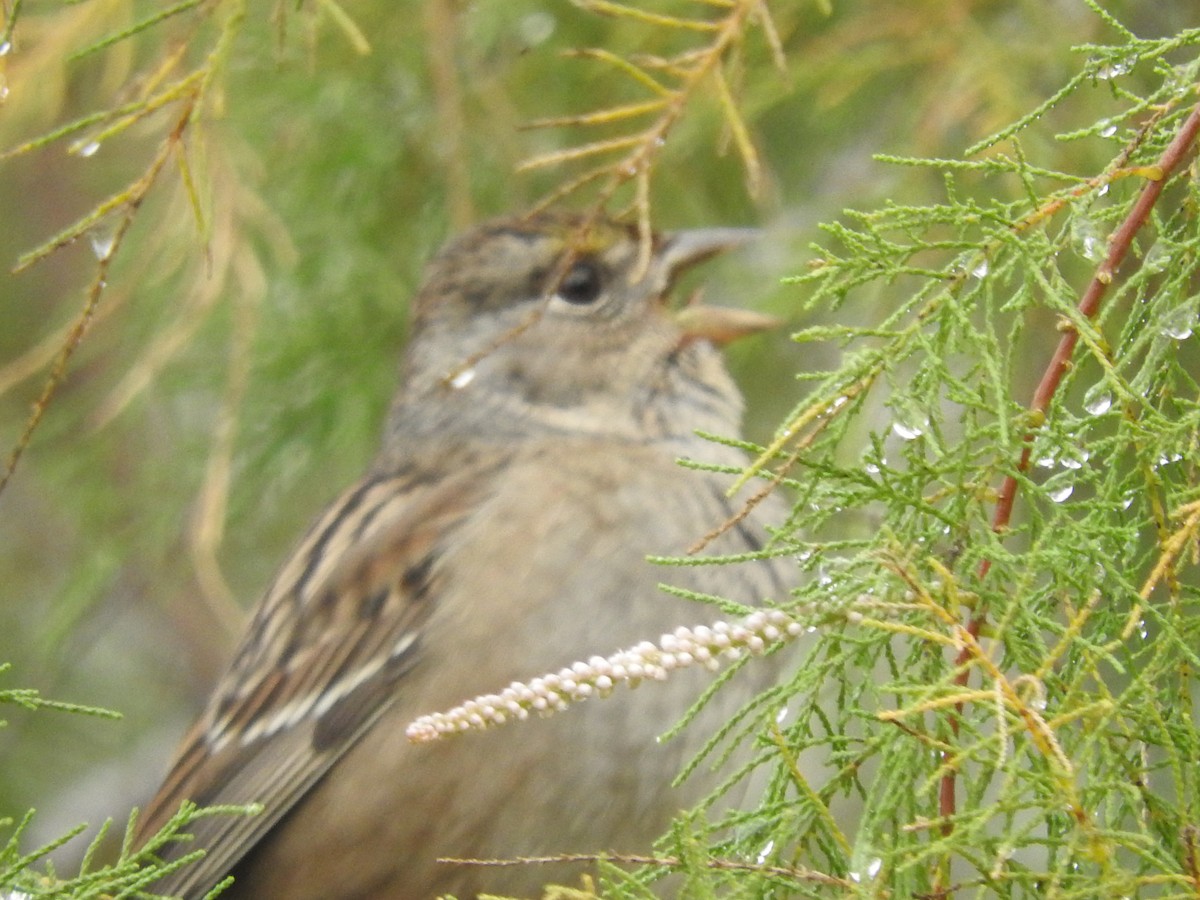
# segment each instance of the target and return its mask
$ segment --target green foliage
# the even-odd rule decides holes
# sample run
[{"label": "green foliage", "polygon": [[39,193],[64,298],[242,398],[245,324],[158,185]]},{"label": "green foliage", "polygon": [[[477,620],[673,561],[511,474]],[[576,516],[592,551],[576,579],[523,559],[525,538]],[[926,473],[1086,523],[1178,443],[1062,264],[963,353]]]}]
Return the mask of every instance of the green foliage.
[{"label": "green foliage", "polygon": [[[133,759],[138,737],[163,723],[162,760],[219,666],[240,616],[305,520],[368,459],[405,331],[404,298],[449,225],[566,194],[659,223],[783,220],[768,269],[800,273],[767,302],[798,324],[794,348],[760,341],[735,361],[759,410],[760,464],[746,477],[791,491],[797,510],[772,549],[800,560],[792,611],[814,628],[807,644],[775,651],[788,674],[724,735],[753,741],[762,800],[743,813],[689,816],[644,857],[600,861],[601,895],[652,897],[670,871],[690,896],[1195,897],[1200,890],[1197,540],[1198,282],[1195,151],[1167,173],[1157,168],[1196,104],[1200,37],[1191,3],[786,2],[508,3],[279,3],[272,14],[242,0],[163,4],[110,0],[36,9],[17,0],[0,27],[0,148],[4,256],[24,270],[4,283],[0,412],[5,447],[25,456],[0,496],[1,633],[23,636],[0,647],[36,683],[129,713],[117,736],[80,717],[24,716],[6,735],[0,811],[53,794],[61,766],[82,776],[104,758]],[[40,862],[61,839],[34,832],[41,813],[7,829],[0,885],[67,896],[130,895],[146,882],[147,856],[110,847],[101,829],[76,876],[49,889]],[[1039,391],[1057,345],[1075,339],[1060,380]],[[792,235],[813,247],[810,261],[779,245]],[[1136,212],[1148,185],[1167,175],[1160,198]],[[32,692],[5,692],[0,699],[48,706]],[[779,372],[797,370],[800,390],[781,390]]]},{"label": "green foliage", "polygon": [[[111,863],[97,863],[106,855],[105,842],[111,827],[111,820],[100,826],[84,853],[77,874],[69,877],[57,872],[52,864],[46,862],[44,873],[36,870],[57,849],[85,832],[88,826],[82,824],[53,841],[28,852],[21,853],[20,846],[33,819],[32,811],[12,828],[5,845],[0,848],[0,884],[14,900],[26,897],[50,897],[75,900],[118,900],[122,898],[159,896],[148,890],[155,880],[175,869],[194,863],[204,852],[199,850],[184,855],[166,865],[159,863],[155,855],[167,842],[189,839],[188,825],[200,818],[211,815],[244,815],[257,813],[254,807],[215,807],[199,810],[193,805],[185,804],[157,835],[137,851],[130,849],[135,820],[130,821],[119,858]],[[224,880],[206,895],[206,899],[218,897],[232,882],[230,878]],[[13,823],[0,819],[0,835],[7,831]]]},{"label": "green foliage", "polygon": [[[0,705],[9,704],[31,711],[41,709],[95,716],[102,718],[120,719],[120,714],[110,710],[53,700],[43,697],[36,689],[22,688],[0,688]],[[6,675],[11,669],[11,664],[0,662],[0,675]],[[6,720],[0,719],[0,727],[8,724]]]},{"label": "green foliage", "polygon": [[[763,759],[775,772],[761,808],[736,822],[740,835],[718,857],[799,868],[786,887],[792,896],[1193,897],[1198,886],[1200,593],[1194,574],[1200,534],[1200,361],[1192,337],[1200,312],[1198,182],[1194,169],[1199,31],[1150,42],[1120,31],[1118,45],[1087,45],[1081,73],[1031,114],[971,148],[962,160],[885,159],[941,173],[944,200],[926,205],[893,204],[831,224],[806,273],[793,279],[812,311],[836,311],[837,323],[803,329],[797,341],[837,344],[842,359],[831,369],[804,374],[814,387],[761,456],[759,473],[791,487],[798,499],[795,524],[778,539],[807,573],[794,597],[820,635],[791,680],[761,700],[768,715]],[[1071,118],[1083,92],[1111,83],[1112,111],[1098,122],[1053,136],[1060,142],[1103,142],[1113,159],[1098,172],[1061,171],[1026,154],[1026,143],[1045,146],[1046,123]],[[755,896],[780,887],[777,871],[723,873],[711,895]],[[1050,347],[1078,336],[1078,347],[1058,383]],[[1151,209],[1137,203],[1167,175],[1172,179]],[[676,834],[671,846],[687,869],[687,843]],[[1098,315],[1076,308],[1088,296],[1098,297]],[[1143,91],[1127,76],[1150,69]],[[837,881],[807,881],[810,867]]]},{"label": "green foliage", "polygon": [[[135,852],[131,845],[136,817],[131,817],[118,858],[110,863],[97,862],[110,855],[105,846],[111,830],[111,820],[104,822],[96,831],[82,854],[76,875],[68,877],[56,872],[50,860],[52,853],[87,832],[89,826],[82,824],[47,842],[23,851],[35,814],[31,809],[18,821],[0,817],[0,885],[5,897],[51,897],[79,900],[149,896],[144,889],[165,872],[195,861],[204,851],[189,853],[163,867],[155,857],[165,844],[178,840],[188,840],[188,825],[200,818],[212,815],[252,815],[259,811],[253,807],[213,807],[201,810],[186,803],[157,835]],[[47,710],[119,720],[119,714],[107,710],[42,698],[35,689],[0,689],[0,704],[11,704],[29,711]],[[12,666],[0,663],[0,674],[6,674]],[[227,884],[222,884],[208,896],[216,897]],[[0,719],[0,726],[8,723]]]}]

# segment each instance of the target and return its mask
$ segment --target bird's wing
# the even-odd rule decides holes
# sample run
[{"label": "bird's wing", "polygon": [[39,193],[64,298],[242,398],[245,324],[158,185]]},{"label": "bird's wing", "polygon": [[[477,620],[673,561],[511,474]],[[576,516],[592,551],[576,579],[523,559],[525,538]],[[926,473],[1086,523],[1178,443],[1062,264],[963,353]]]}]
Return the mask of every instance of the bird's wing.
[{"label": "bird's wing", "polygon": [[342,495],[311,529],[259,605],[231,666],[202,716],[186,737],[163,785],[144,812],[135,842],[140,846],[166,823],[186,798],[200,805],[263,803],[264,811],[256,816],[217,815],[200,819],[189,826],[196,843],[171,846],[163,855],[173,858],[197,846],[207,849],[205,857],[154,883],[155,892],[192,898],[202,896],[242,858],[371,725],[396,696],[398,680],[417,660],[423,624],[439,594],[441,550],[481,499],[491,474],[472,467],[436,481],[417,469],[370,476]]}]

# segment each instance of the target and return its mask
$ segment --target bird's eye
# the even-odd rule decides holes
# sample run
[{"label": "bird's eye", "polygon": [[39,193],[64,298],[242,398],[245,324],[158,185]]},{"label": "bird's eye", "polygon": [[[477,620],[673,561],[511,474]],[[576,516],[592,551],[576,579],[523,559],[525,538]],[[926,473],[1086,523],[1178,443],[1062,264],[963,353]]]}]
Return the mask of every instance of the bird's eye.
[{"label": "bird's eye", "polygon": [[600,295],[603,287],[601,272],[595,263],[588,261],[578,261],[572,265],[558,284],[556,294],[565,301],[574,305],[585,305],[594,302]]}]

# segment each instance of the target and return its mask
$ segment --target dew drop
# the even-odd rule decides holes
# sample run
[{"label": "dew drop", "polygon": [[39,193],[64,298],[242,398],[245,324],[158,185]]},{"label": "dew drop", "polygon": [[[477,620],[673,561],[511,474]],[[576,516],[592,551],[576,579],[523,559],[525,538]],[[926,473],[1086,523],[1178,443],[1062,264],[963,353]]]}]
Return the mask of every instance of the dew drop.
[{"label": "dew drop", "polygon": [[1196,319],[1196,314],[1190,306],[1186,305],[1173,310],[1164,317],[1160,326],[1160,332],[1163,336],[1176,340],[1184,340],[1192,335]]},{"label": "dew drop", "polygon": [[1064,456],[1061,461],[1061,464],[1063,468],[1071,470],[1078,470],[1082,468],[1083,464],[1083,460],[1072,456]]},{"label": "dew drop", "polygon": [[1095,261],[1099,259],[1103,251],[1104,243],[1099,230],[1094,222],[1089,219],[1080,217],[1073,222],[1071,228],[1072,238],[1076,251],[1084,258],[1090,261]]},{"label": "dew drop", "polygon": [[1115,135],[1117,131],[1117,125],[1110,124],[1101,130],[1099,133],[1101,137],[1111,137]]},{"label": "dew drop", "polygon": [[113,251],[115,243],[115,239],[113,235],[109,234],[105,235],[99,235],[94,232],[89,235],[90,243],[94,254],[98,260],[103,261],[109,259]]},{"label": "dew drop", "polygon": [[880,467],[874,463],[866,463],[864,466],[864,470],[867,474],[872,475],[878,475],[880,472]]},{"label": "dew drop", "polygon": [[1047,455],[1037,459],[1035,464],[1038,468],[1047,469],[1053,469],[1057,464],[1057,458],[1052,455]]},{"label": "dew drop", "polygon": [[1134,64],[1132,60],[1112,62],[1097,71],[1096,77],[1101,80],[1111,80],[1124,75],[1128,73]]},{"label": "dew drop", "polygon": [[476,374],[475,368],[465,368],[455,373],[449,382],[450,386],[455,389],[462,389],[469,385],[475,378]]},{"label": "dew drop", "polygon": [[12,48],[11,42],[6,40],[7,41],[0,42],[0,57],[7,56],[11,52]]},{"label": "dew drop", "polygon": [[892,424],[892,430],[897,436],[906,441],[910,441],[922,436],[924,432],[924,425],[898,419]]},{"label": "dew drop", "polygon": [[761,848],[756,857],[757,864],[762,865],[766,862],[774,848],[774,840],[768,840],[768,842]]},{"label": "dew drop", "polygon": [[100,143],[96,141],[90,141],[78,147],[77,154],[82,157],[87,158],[95,155],[100,148]]},{"label": "dew drop", "polygon": [[1049,492],[1049,496],[1052,501],[1056,503],[1061,503],[1068,499],[1072,494],[1074,489],[1073,486],[1068,484],[1057,488]]},{"label": "dew drop", "polygon": [[1103,415],[1112,408],[1113,398],[1111,393],[1105,384],[1101,382],[1089,389],[1085,395],[1083,403],[1085,411],[1092,415]]},{"label": "dew drop", "polygon": [[986,259],[972,269],[971,274],[974,277],[981,280],[987,276],[989,272],[989,265]]},{"label": "dew drop", "polygon": [[1171,250],[1160,241],[1154,244],[1145,254],[1142,264],[1143,270],[1153,273],[1160,272],[1167,268],[1171,259]]}]

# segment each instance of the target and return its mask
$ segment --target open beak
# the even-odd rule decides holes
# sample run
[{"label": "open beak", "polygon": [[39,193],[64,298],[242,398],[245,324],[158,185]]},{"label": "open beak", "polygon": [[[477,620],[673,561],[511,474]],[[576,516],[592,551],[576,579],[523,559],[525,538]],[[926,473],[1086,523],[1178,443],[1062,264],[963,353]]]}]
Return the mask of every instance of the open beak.
[{"label": "open beak", "polygon": [[[782,322],[778,318],[749,310],[705,305],[697,302],[690,302],[674,313],[674,320],[689,340],[707,340],[716,345],[724,345],[740,338],[780,326]],[[741,246],[759,237],[762,232],[749,228],[708,228],[680,231],[665,235],[660,261],[666,271],[668,284],[674,283],[683,272],[719,254]]]}]

